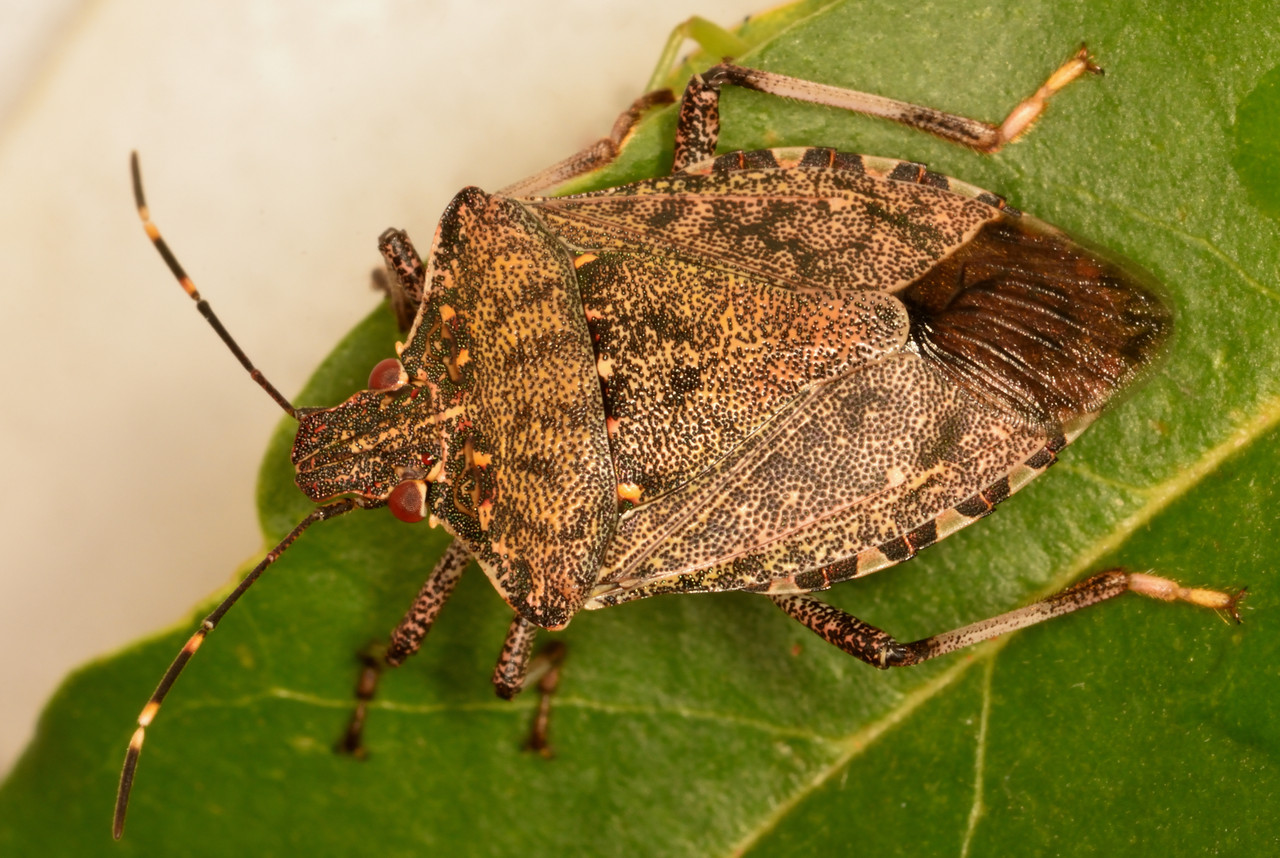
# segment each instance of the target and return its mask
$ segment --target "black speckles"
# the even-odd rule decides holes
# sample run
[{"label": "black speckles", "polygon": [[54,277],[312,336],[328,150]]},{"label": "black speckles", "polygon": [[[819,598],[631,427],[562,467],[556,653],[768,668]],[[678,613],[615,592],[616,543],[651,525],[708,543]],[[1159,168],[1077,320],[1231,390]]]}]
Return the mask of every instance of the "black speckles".
[{"label": "black speckles", "polygon": [[799,162],[799,166],[803,168],[831,168],[834,164],[837,153],[833,148],[807,148]]},{"label": "black speckles", "polygon": [[996,481],[981,493],[983,498],[992,507],[996,506],[1008,498],[1011,493],[1011,486],[1007,475]]},{"label": "black speckles", "polygon": [[1026,466],[1034,469],[1039,470],[1049,467],[1057,461],[1057,456],[1050,449],[1045,448],[1035,453],[1025,461]]},{"label": "black speckles", "polygon": [[[639,252],[705,259],[717,266],[773,279],[788,288],[892,291],[918,278],[995,212],[970,197],[926,185],[886,180],[878,173],[866,172],[862,156],[832,154],[833,167],[740,169],[745,153],[724,156],[722,170],[650,180],[588,195],[531,201],[527,204],[568,244],[593,251]],[[827,155],[792,151],[785,158],[815,163]]]},{"label": "black speckles", "polygon": [[901,162],[889,173],[888,178],[892,180],[919,183],[924,181],[924,177],[928,174],[927,166],[923,163],[913,162]]},{"label": "black speckles", "polygon": [[796,248],[795,243],[788,234],[790,224],[806,219],[807,212],[803,211],[801,204],[778,201],[769,207],[768,211],[747,214],[741,211],[727,213],[714,219],[713,228],[734,242],[743,245],[757,246],[762,253],[772,256],[783,254],[793,254]]},{"label": "black speckles", "polygon": [[811,591],[825,589],[830,586],[830,582],[824,570],[818,569],[804,572],[794,576],[794,584],[797,589]]},{"label": "black speckles", "polygon": [[449,207],[439,229],[452,240],[434,242],[431,257],[432,288],[424,299],[423,318],[440,318],[443,323],[418,329],[404,352],[423,355],[423,370],[439,389],[437,433],[449,440],[439,491],[432,491],[433,512],[453,528],[517,612],[534,623],[560,622],[578,609],[595,580],[597,559],[613,527],[618,502],[592,338],[607,332],[607,325],[592,331],[584,316],[571,252],[517,201],[464,190]]},{"label": "black speckles", "polygon": [[687,395],[701,389],[701,372],[698,366],[694,365],[674,367],[668,375],[667,392],[672,401],[670,404],[682,403]]},{"label": "black speckles", "polygon": [[679,220],[684,214],[684,207],[676,200],[671,200],[664,203],[660,201],[653,207],[653,211],[646,217],[646,223],[651,229],[660,230]]},{"label": "black speckles", "polygon": [[917,465],[923,472],[931,469],[941,462],[953,462],[962,451],[963,434],[967,427],[968,421],[967,416],[957,412],[943,417],[938,423],[935,431],[921,444]]},{"label": "black speckles", "polygon": [[712,170],[718,172],[725,172],[744,169],[744,152],[732,152],[716,157],[712,165]]},{"label": "black speckles", "polygon": [[712,164],[712,171],[717,172],[725,172],[741,170],[779,169],[779,165],[772,149],[733,152],[717,157]]},{"label": "black speckles", "polygon": [[938,538],[936,520],[931,520],[906,534],[906,539],[914,549],[914,551],[918,551],[936,542]]},{"label": "black speckles", "polygon": [[950,190],[950,180],[946,176],[926,170],[918,181],[922,184],[938,188],[944,190]]},{"label": "black speckles", "polygon": [[770,579],[760,558],[755,555],[745,555],[735,559],[732,564],[733,573],[742,580],[762,583]]},{"label": "black speckles", "polygon": [[[699,589],[720,590],[762,586],[729,558],[750,554],[766,566],[769,581],[792,581],[811,570],[824,569],[832,583],[876,570],[906,557],[938,535],[937,518],[959,504],[981,514],[992,506],[984,499],[973,500],[974,488],[1000,482],[1045,444],[1041,433],[999,421],[915,355],[899,353],[806,392],[792,406],[748,438],[712,470],[680,489],[634,509],[619,524],[605,561],[605,570],[622,569],[629,580],[654,581],[653,590],[625,596],[629,599],[666,589],[660,580],[671,574],[697,579]],[[940,447],[949,450],[946,463],[936,457]]]},{"label": "black speckles", "polygon": [[832,167],[835,169],[853,174],[865,174],[866,170],[864,160],[862,156],[858,154],[838,152],[834,157]]},{"label": "black speckles", "polygon": [[875,312],[876,321],[887,331],[895,330],[900,327],[902,321],[899,307],[895,304],[891,304],[886,302],[876,305]]},{"label": "black speckles", "polygon": [[[1098,378],[1104,396],[1149,356],[1163,333],[1160,305],[1095,256],[1032,219],[1019,220],[999,197],[927,171],[922,165],[813,149],[727,155],[698,173],[661,178],[578,197],[530,201],[527,206],[564,242],[599,256],[581,282],[587,315],[615,319],[614,337],[594,333],[603,375],[619,380],[609,398],[614,466],[642,465],[645,498],[619,521],[601,568],[601,584],[618,575],[610,603],[673,590],[814,588],[899,561],[969,521],[982,517],[1053,460],[1064,439],[1053,396],[1070,408],[1083,401]],[[794,366],[779,333],[814,315],[775,297],[812,292],[829,295],[877,294],[888,300],[866,306],[853,331],[830,339],[818,326],[801,337],[803,362]],[[1036,362],[1068,353],[1097,319],[1103,339],[1119,328],[1121,340],[1083,373],[1055,373]],[[811,363],[825,345],[853,342],[855,362],[833,376]],[[901,344],[904,305],[914,348]],[[797,386],[774,389],[779,377]],[[868,349],[878,337],[886,350]]]},{"label": "black speckles", "polygon": [[975,198],[980,202],[1001,210],[1006,209],[1006,201],[1004,197],[987,191],[983,191]]},{"label": "black speckles", "polygon": [[990,514],[993,510],[992,505],[984,497],[980,492],[957,504],[954,508],[960,514],[968,518],[974,519],[983,517]]},{"label": "black speckles", "polygon": [[900,349],[906,335],[906,317],[896,299],[879,293],[797,293],[761,279],[664,255],[601,252],[593,262],[578,269],[579,288],[595,347],[607,416],[612,417],[610,440],[617,483],[644,485],[647,499],[673,490],[717,462],[808,385],[838,377],[854,366]]},{"label": "black speckles", "polygon": [[778,170],[778,160],[771,149],[754,149],[748,152],[729,152],[713,161],[712,166],[713,172],[726,173],[732,170]]},{"label": "black speckles", "polygon": [[743,153],[743,166],[747,169],[777,169],[779,165],[773,152],[767,149],[750,151]]},{"label": "black speckles", "polygon": [[894,211],[875,201],[868,200],[863,203],[864,211],[869,218],[880,222],[901,236],[906,243],[921,254],[928,254],[946,242],[941,229],[931,222],[913,217],[910,213],[902,211]]},{"label": "black speckles", "polygon": [[911,543],[905,537],[899,537],[888,541],[878,546],[879,550],[891,561],[895,563],[904,561],[914,556],[915,551]]}]

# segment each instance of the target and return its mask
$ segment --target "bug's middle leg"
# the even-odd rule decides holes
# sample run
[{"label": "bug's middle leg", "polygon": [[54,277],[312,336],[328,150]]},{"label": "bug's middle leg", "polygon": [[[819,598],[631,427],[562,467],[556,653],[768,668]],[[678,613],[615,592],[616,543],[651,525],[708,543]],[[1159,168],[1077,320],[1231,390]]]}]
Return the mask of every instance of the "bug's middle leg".
[{"label": "bug's middle leg", "polygon": [[1131,573],[1118,567],[1101,572],[1026,607],[910,643],[900,643],[887,633],[807,594],[773,595],[769,596],[783,611],[833,645],[875,667],[884,668],[913,665],[1001,635],[1094,605],[1130,591],[1165,601],[1180,601],[1227,612],[1239,623],[1237,606],[1245,591],[1231,594],[1219,591],[1185,588],[1171,580],[1144,573]]},{"label": "bug's middle leg", "polygon": [[549,758],[553,755],[548,737],[551,699],[558,687],[561,667],[566,653],[566,646],[561,641],[552,641],[536,656],[531,655],[537,627],[518,614],[512,620],[492,677],[496,693],[508,701],[527,688],[536,687],[539,693],[539,704],[524,748]]},{"label": "bug's middle leg", "polygon": [[663,89],[650,92],[636,99],[617,119],[609,136],[600,139],[586,148],[540,172],[504,188],[499,193],[505,196],[517,197],[544,193],[569,180],[606,165],[614,161],[639,122],[651,109],[672,103],[675,99],[672,91]]},{"label": "bug's middle leg", "polygon": [[452,593],[471,556],[460,541],[456,540],[451,543],[422,587],[412,606],[394,630],[387,647],[361,654],[362,666],[356,687],[356,705],[347,729],[337,746],[337,751],[359,757],[365,754],[362,737],[369,704],[375,696],[380,675],[388,667],[396,667],[417,651],[439,612]]}]

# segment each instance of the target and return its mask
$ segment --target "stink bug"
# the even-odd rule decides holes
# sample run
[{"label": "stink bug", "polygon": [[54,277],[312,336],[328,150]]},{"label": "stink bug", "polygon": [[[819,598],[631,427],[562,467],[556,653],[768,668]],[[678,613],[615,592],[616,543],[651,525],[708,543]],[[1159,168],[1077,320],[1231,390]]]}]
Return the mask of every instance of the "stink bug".
[{"label": "stink bug", "polygon": [[[474,558],[515,613],[493,679],[500,696],[512,697],[524,687],[536,629],[563,629],[576,613],[662,593],[742,590],[761,593],[833,645],[879,668],[910,665],[1132,591],[1234,612],[1240,594],[1190,589],[1159,577],[1112,568],[1026,608],[905,645],[809,594],[892,565],[980,518],[1042,471],[1157,355],[1171,328],[1171,314],[1140,275],[1006,205],[1001,198],[913,163],[812,148],[715,154],[720,88],[734,86],[892,119],[981,151],[995,152],[1033,125],[1054,93],[1094,67],[1083,48],[997,126],[905,103],[724,63],[692,79],[681,98],[671,175],[566,198],[538,195],[612,160],[641,115],[674,97],[663,91],[639,98],[600,143],[495,195],[464,188],[441,217],[425,266],[405,233],[389,229],[380,239],[391,297],[408,335],[370,374],[369,386],[334,408],[296,410],[258,371],[222,328],[151,223],[134,159],[134,193],[146,230],[171,270],[251,375],[299,425],[292,455],[298,487],[317,505],[205,620],[172,664],[139,717],[122,775],[113,830],[119,838],[144,732],[191,655],[241,595],[311,523],[385,505],[401,520],[439,524],[456,537],[380,657],[393,667],[417,650],[468,561]],[[359,707],[344,744],[354,751],[379,665],[362,675]]]}]

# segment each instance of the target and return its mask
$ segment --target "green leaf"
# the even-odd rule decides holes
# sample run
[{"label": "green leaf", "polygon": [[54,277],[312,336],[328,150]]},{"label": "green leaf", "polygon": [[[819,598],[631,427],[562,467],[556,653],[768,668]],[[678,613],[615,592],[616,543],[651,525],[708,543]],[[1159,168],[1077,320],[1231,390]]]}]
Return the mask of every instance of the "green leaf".
[{"label": "green leaf", "polygon": [[[801,4],[746,22],[746,63],[998,120],[1084,38],[1109,74],[1070,86],[1029,139],[989,159],[880,122],[731,91],[722,110],[725,148],[815,144],[912,159],[992,190],[1079,237],[1128,256],[1164,282],[1178,314],[1177,341],[1147,384],[1064,453],[1062,463],[986,521],[928,550],[910,564],[831,591],[831,601],[909,640],[1020,605],[1110,563],[1151,569],[1200,587],[1252,586],[1242,627],[1221,624],[1210,612],[1128,597],[905,672],[877,673],[823,644],[760,598],[739,594],[659,598],[580,616],[562,636],[570,650],[553,715],[554,761],[520,752],[537,699],[498,702],[487,681],[511,613],[472,568],[418,656],[385,679],[368,721],[369,760],[360,763],[330,752],[349,716],[358,650],[394,626],[443,547],[440,538],[378,512],[352,515],[309,531],[229,615],[187,670],[148,736],[124,842],[109,842],[110,807],[132,718],[198,620],[77,671],[50,702],[33,743],[0,792],[0,855],[182,854],[579,855],[1038,854],[1266,854],[1280,846],[1275,796],[1280,793],[1280,637],[1273,631],[1280,425],[1279,230],[1256,179],[1276,169],[1259,137],[1280,61],[1280,31],[1269,3],[1235,4],[1230,16],[1191,4],[1001,0],[980,7],[909,2]],[[343,341],[298,401],[332,405],[356,389],[396,337],[382,310]],[[261,490],[263,528],[273,542],[310,507],[291,485],[286,426],[268,450]],[[595,185],[661,172],[674,122],[669,109],[642,125],[623,159]],[[1248,128],[1232,128],[1238,106],[1248,102]]]}]

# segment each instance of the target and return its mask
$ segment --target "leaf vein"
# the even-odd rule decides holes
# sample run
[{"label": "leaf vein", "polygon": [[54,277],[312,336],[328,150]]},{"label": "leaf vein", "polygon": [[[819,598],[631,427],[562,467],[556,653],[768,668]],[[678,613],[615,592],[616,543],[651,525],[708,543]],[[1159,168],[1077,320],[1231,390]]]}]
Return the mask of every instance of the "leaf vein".
[{"label": "leaf vein", "polygon": [[[814,793],[888,732],[964,676],[971,667],[991,662],[1018,634],[1009,634],[976,646],[970,658],[960,660],[952,667],[903,696],[900,704],[878,720],[852,733],[843,740],[843,750],[831,763],[815,772],[809,780],[780,802],[726,852],[726,856],[743,856],[773,830],[810,795]],[[1094,542],[1049,582],[1043,594],[1059,591],[1097,565],[1100,559],[1113,552],[1130,536],[1211,474],[1226,460],[1280,424],[1280,396],[1266,403],[1252,419],[1239,425],[1237,429],[1174,477],[1153,487],[1145,496],[1146,502],[1130,516],[1118,522],[1109,535]],[[984,690],[984,719],[987,711]]]},{"label": "leaf vein", "polygon": [[968,858],[973,838],[982,817],[985,813],[984,795],[985,763],[992,694],[992,679],[996,660],[994,655],[986,663],[983,677],[981,711],[976,739],[973,799],[960,852],[960,858]]}]

